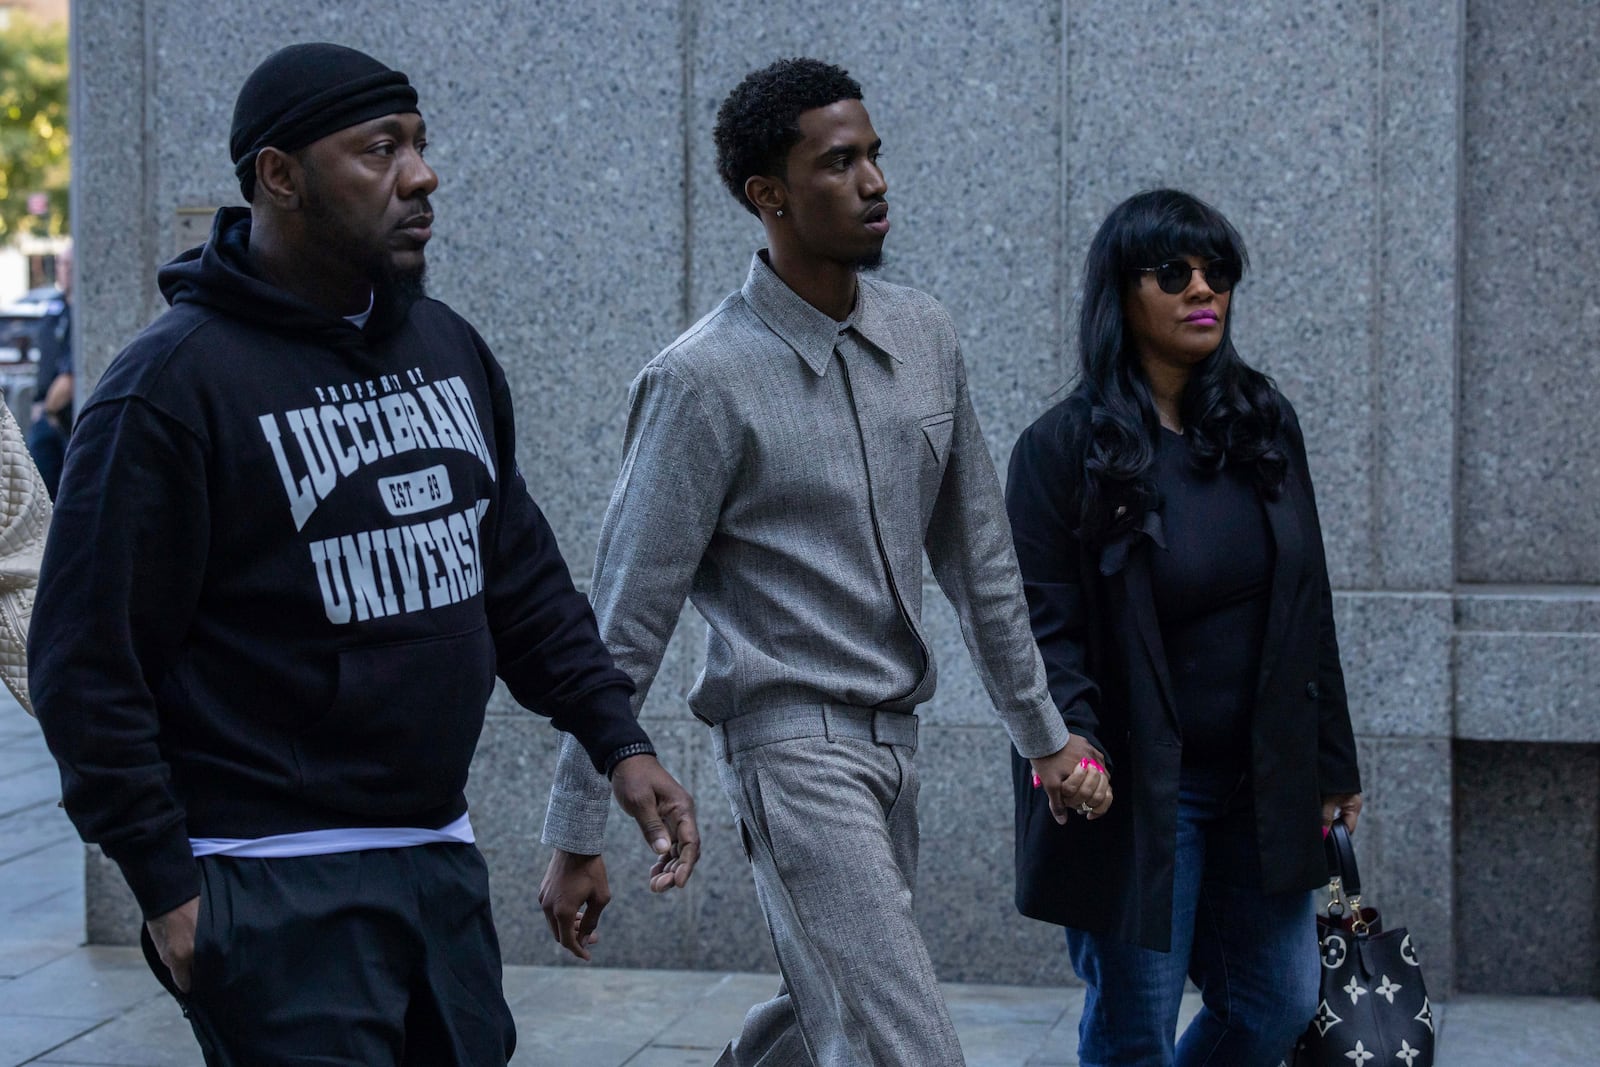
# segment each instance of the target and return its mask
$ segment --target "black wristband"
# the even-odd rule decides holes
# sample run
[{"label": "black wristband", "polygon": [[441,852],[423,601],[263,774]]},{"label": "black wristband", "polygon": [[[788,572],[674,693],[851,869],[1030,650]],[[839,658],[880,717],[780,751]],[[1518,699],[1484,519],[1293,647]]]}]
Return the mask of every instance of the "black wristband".
[{"label": "black wristband", "polygon": [[604,762],[604,774],[610,780],[616,766],[623,760],[635,756],[644,754],[655,755],[656,751],[651,743],[646,741],[626,745],[612,752]]}]

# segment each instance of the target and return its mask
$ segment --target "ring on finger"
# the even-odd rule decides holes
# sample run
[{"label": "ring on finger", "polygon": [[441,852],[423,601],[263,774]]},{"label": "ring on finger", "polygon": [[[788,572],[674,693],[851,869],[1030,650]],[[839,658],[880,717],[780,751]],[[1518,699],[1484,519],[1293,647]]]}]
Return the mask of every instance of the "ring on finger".
[{"label": "ring on finger", "polygon": [[1092,804],[1083,801],[1076,809],[1079,814],[1086,816],[1092,813],[1094,809]]}]

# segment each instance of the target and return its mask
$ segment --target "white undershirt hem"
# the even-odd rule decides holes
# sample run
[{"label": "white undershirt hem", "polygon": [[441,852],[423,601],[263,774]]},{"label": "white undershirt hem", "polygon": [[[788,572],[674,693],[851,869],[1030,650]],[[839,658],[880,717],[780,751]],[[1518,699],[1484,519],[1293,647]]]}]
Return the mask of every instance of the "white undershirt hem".
[{"label": "white undershirt hem", "polygon": [[312,856],[371,850],[410,847],[440,843],[473,844],[475,839],[468,814],[464,814],[440,829],[401,827],[339,828],[276,835],[260,838],[190,838],[193,856],[221,855],[250,858],[280,858]]}]

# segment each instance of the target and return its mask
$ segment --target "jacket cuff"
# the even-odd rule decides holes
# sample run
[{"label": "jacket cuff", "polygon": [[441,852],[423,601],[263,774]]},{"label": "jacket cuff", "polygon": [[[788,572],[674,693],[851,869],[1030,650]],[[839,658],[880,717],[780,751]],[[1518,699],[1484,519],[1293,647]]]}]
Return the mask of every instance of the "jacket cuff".
[{"label": "jacket cuff", "polygon": [[1072,736],[1060,712],[1051,701],[1046,700],[1035,711],[1025,729],[1020,724],[1011,739],[1019,754],[1025,758],[1032,759],[1052,755],[1064,747]]},{"label": "jacket cuff", "polygon": [[1317,768],[1317,792],[1322,793],[1323,797],[1340,797],[1349,793],[1362,792],[1362,774],[1343,760],[1328,760],[1324,759]]},{"label": "jacket cuff", "polygon": [[603,772],[608,779],[612,777],[617,766],[625,759],[640,755],[656,756],[656,751],[652,743],[646,740],[627,745],[615,750],[606,758],[603,768]]},{"label": "jacket cuff", "polygon": [[544,844],[577,855],[598,855],[603,852],[611,798],[608,793],[594,797],[579,795],[570,792],[558,793],[553,790],[549,801],[541,839]]},{"label": "jacket cuff", "polygon": [[102,850],[118,865],[140,908],[142,916],[147,920],[162,916],[199,895],[201,886],[198,866],[187,838],[180,830],[137,849]]},{"label": "jacket cuff", "polygon": [[556,717],[553,725],[572,735],[585,751],[596,772],[605,775],[615,763],[614,754],[632,746],[644,745],[653,753],[648,735],[638,723],[632,710],[629,689],[619,684],[589,693],[584,704]]}]

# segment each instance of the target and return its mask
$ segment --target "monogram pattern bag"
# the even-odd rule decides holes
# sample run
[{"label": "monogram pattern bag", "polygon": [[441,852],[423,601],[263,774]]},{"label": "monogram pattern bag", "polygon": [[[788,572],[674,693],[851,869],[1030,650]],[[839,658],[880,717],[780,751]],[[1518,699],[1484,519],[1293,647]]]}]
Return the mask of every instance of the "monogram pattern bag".
[{"label": "monogram pattern bag", "polygon": [[1377,909],[1362,906],[1359,874],[1351,841],[1343,822],[1335,821],[1326,841],[1330,858],[1332,899],[1327,915],[1316,918],[1322,965],[1318,1011],[1288,1059],[1289,1067],[1434,1067],[1435,1022],[1413,939],[1403,927],[1384,931]]}]

